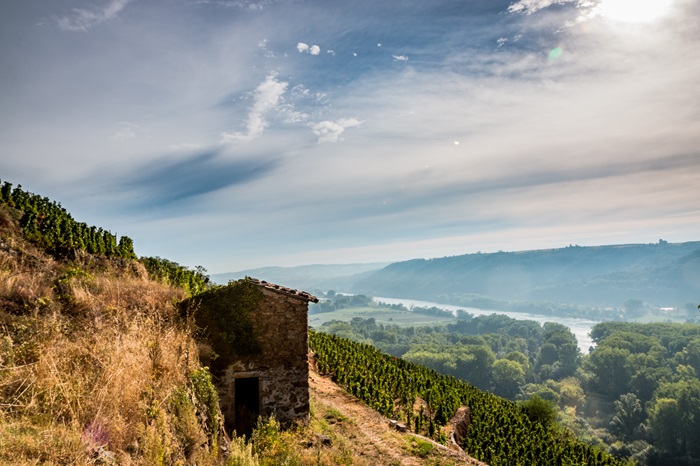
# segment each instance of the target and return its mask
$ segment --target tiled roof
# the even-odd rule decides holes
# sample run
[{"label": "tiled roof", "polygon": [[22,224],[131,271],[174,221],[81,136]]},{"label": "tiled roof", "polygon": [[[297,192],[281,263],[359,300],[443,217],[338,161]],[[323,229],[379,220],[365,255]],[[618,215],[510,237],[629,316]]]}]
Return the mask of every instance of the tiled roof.
[{"label": "tiled roof", "polygon": [[250,282],[258,286],[290,296],[299,298],[314,303],[318,303],[318,298],[308,293],[301,291],[270,283],[266,281],[257,279],[256,278],[246,277]]}]

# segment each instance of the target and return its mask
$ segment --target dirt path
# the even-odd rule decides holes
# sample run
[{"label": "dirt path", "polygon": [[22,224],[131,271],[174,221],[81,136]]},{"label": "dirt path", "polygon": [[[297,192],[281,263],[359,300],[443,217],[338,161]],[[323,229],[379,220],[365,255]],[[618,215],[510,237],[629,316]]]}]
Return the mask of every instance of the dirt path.
[{"label": "dirt path", "polygon": [[367,464],[405,466],[438,465],[463,465],[488,466],[475,460],[462,452],[451,450],[424,437],[408,433],[401,433],[389,427],[389,420],[382,416],[342,389],[328,378],[311,371],[309,380],[312,400],[317,406],[317,410],[325,410],[325,420],[342,436],[347,436],[354,452],[353,456],[360,460],[356,464]]}]

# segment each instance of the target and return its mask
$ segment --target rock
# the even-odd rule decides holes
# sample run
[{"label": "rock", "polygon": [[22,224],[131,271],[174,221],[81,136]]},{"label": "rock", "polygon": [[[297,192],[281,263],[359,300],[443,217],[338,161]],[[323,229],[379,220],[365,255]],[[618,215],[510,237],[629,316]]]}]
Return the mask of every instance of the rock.
[{"label": "rock", "polygon": [[95,465],[116,465],[116,457],[115,453],[107,450],[102,446],[95,451]]},{"label": "rock", "polygon": [[319,444],[323,446],[331,446],[332,442],[331,438],[325,435],[319,434],[315,434],[315,436],[317,444]]}]

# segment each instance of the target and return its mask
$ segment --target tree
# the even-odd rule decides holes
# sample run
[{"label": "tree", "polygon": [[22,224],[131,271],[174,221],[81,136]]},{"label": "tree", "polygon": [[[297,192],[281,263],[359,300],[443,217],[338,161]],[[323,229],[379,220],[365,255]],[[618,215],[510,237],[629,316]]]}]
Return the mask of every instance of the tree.
[{"label": "tree", "polygon": [[499,395],[508,398],[513,399],[518,393],[525,377],[525,372],[521,364],[515,361],[507,359],[500,359],[494,362],[492,375],[494,382],[494,392]]},{"label": "tree", "polygon": [[676,456],[680,451],[679,441],[681,432],[680,425],[677,421],[680,417],[680,411],[677,400],[670,398],[659,398],[655,403],[649,414],[650,425],[655,445],[659,448],[667,451]]},{"label": "tree", "polygon": [[520,403],[520,406],[531,421],[539,423],[546,426],[552,423],[556,419],[557,411],[554,402],[544,400],[537,395],[533,395],[529,400]]},{"label": "tree", "polygon": [[629,441],[634,440],[639,427],[643,423],[645,415],[643,408],[639,399],[632,393],[628,393],[620,396],[614,403],[615,409],[615,414],[612,419],[611,424],[611,430],[624,440]]},{"label": "tree", "polygon": [[586,362],[587,367],[594,375],[591,384],[594,390],[603,395],[610,400],[614,400],[623,394],[629,392],[629,383],[631,370],[629,358],[631,353],[625,349],[613,348],[606,346],[598,346],[589,356]]},{"label": "tree", "polygon": [[695,459],[700,459],[700,411],[700,380],[692,379],[671,383],[662,384],[657,391],[649,409],[649,423],[653,436],[655,444],[660,448],[667,451],[675,456],[688,456]]}]

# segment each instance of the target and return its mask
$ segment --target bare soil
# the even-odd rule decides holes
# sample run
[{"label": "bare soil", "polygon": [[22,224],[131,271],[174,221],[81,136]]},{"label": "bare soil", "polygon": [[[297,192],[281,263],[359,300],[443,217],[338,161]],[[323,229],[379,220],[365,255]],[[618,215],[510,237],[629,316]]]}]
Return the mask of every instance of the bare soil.
[{"label": "bare soil", "polygon": [[460,465],[489,466],[470,457],[463,452],[452,450],[425,437],[409,433],[401,433],[389,426],[389,420],[346,392],[331,380],[310,370],[310,392],[315,419],[325,430],[323,434],[328,436],[345,448],[352,458],[348,464],[411,466],[432,465]]}]

